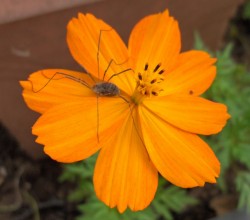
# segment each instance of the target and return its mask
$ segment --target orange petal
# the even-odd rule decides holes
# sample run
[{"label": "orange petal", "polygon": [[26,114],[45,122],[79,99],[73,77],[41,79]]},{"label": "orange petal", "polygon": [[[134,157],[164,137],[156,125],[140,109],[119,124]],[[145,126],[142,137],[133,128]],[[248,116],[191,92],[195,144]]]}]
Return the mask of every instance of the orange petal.
[{"label": "orange petal", "polygon": [[[81,101],[75,101],[57,105],[45,112],[38,120],[33,127],[32,133],[38,136],[36,141],[41,144],[45,145],[44,152],[55,160],[66,163],[78,161],[87,158],[96,152],[100,147],[105,142],[115,134],[119,125],[124,119],[129,108],[127,103],[123,100],[119,98],[98,98],[98,109],[97,106],[97,101],[96,97],[89,97],[91,98],[82,97]],[[97,134],[99,137],[99,144],[98,142]],[[97,119],[99,116],[99,122]]]},{"label": "orange petal", "polygon": [[176,93],[186,94],[199,95],[205,92],[211,85],[216,75],[216,68],[213,64],[215,63],[216,59],[210,57],[208,53],[200,51],[188,51],[190,52],[181,53],[176,64],[170,72],[165,75],[165,80],[163,84],[164,91],[160,94],[164,95]]},{"label": "orange petal", "polygon": [[[68,45],[72,55],[77,62],[81,65],[90,73],[101,80],[107,81],[112,75],[119,73],[129,68],[128,65],[128,54],[127,49],[120,37],[113,28],[101,20],[96,18],[90,14],[86,14],[86,15],[79,13],[78,18],[73,18],[69,23],[67,29],[67,39]],[[132,89],[134,84],[132,80],[133,72],[131,71],[126,71],[126,72],[112,78],[112,82],[113,82],[121,89],[128,92],[132,93]],[[111,60],[115,61],[109,66]],[[105,70],[106,72],[107,70],[105,78],[104,77]],[[99,50],[99,56],[97,55]]]},{"label": "orange petal", "polygon": [[127,207],[134,211],[141,210],[148,206],[155,194],[158,182],[157,171],[151,162],[144,145],[138,135],[137,129],[135,129],[134,121],[129,112],[128,117],[121,125],[119,129],[119,133],[103,146],[98,157],[94,173],[94,185],[97,196],[99,199],[112,208],[116,206],[120,212],[124,212]]},{"label": "orange petal", "polygon": [[76,78],[84,81],[91,86],[93,82],[87,74],[61,69],[50,69],[38,71],[30,75],[28,81],[20,81],[20,83],[23,88],[23,96],[26,103],[31,109],[40,113],[44,113],[44,112],[55,105],[62,103],[79,99],[84,96],[95,96],[95,94],[88,88],[80,83],[75,81],[71,79],[66,78],[60,74],[56,73],[62,73],[67,74]]},{"label": "orange petal", "polygon": [[160,62],[163,69],[167,70],[171,68],[174,64],[179,54],[181,46],[180,33],[177,21],[174,20],[174,18],[169,16],[169,12],[166,10],[165,12],[145,17],[135,26],[131,34],[129,41],[129,52],[131,60],[132,66],[135,70],[135,72],[139,72],[143,70],[146,63],[148,63],[149,67],[153,70]]},{"label": "orange petal", "polygon": [[141,124],[143,135],[147,149],[151,159],[158,170],[166,179],[177,186],[186,188],[188,187],[203,186],[206,182],[215,183],[220,171],[220,164],[213,152],[205,142],[196,135],[185,132],[166,123],[146,109],[140,106],[139,112],[141,120]]},{"label": "orange petal", "polygon": [[153,113],[159,117],[166,122],[170,123],[176,127],[192,133],[202,134],[207,135],[214,134],[220,132],[225,125],[227,120],[230,116],[227,112],[227,107],[223,104],[212,102],[203,98],[189,95],[182,95],[177,96],[173,95],[166,96],[152,99],[145,100],[144,105]]}]

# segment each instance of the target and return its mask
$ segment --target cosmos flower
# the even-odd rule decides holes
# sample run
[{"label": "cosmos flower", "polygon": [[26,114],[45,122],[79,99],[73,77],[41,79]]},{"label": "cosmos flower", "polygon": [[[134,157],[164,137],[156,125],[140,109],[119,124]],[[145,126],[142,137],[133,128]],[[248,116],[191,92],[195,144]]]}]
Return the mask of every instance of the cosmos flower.
[{"label": "cosmos flower", "polygon": [[[42,114],[31,130],[37,137],[36,141],[44,146],[45,153],[55,160],[66,163],[71,163],[85,159],[99,151],[98,158],[96,162],[93,181],[96,194],[99,199],[112,208],[117,207],[120,212],[124,212],[128,207],[134,211],[141,210],[148,206],[153,199],[158,186],[158,173],[173,184],[185,188],[199,186],[203,186],[206,182],[215,183],[220,171],[220,164],[212,150],[198,135],[210,135],[220,132],[229,117],[226,106],[222,104],[213,102],[200,97],[211,85],[216,75],[216,69],[214,65],[216,59],[212,58],[205,52],[194,50],[180,53],[181,43],[179,28],[177,22],[167,10],[162,13],[150,15],[139,21],[133,29],[127,47],[116,32],[109,25],[89,14],[79,14],[77,18],[72,18],[67,27],[67,42],[73,58],[85,69],[88,74],[62,69],[51,69],[38,71],[30,75],[28,81],[22,81],[23,95],[26,103],[33,110]],[[119,90],[114,94],[97,96],[96,85],[102,85],[106,81]]]}]

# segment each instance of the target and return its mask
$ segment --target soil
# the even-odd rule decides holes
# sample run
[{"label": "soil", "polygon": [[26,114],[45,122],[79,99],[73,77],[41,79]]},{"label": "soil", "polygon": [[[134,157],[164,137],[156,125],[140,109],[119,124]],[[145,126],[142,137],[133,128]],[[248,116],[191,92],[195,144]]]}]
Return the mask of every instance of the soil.
[{"label": "soil", "polygon": [[[68,183],[60,184],[57,180],[62,171],[62,165],[48,158],[40,160],[33,160],[26,155],[20,148],[14,137],[12,137],[4,127],[0,123],[0,219],[7,220],[23,220],[40,219],[53,220],[68,220],[75,219],[78,213],[76,208],[76,204],[71,203],[67,201],[67,197],[68,193],[74,186]],[[204,220],[209,219],[229,210],[233,210],[235,206],[237,196],[234,194],[225,197],[214,185],[207,185],[203,188],[190,190],[189,193],[193,195],[201,201],[198,205],[188,208],[179,214],[174,214],[174,219],[179,220]],[[250,35],[249,31],[250,21],[242,20],[239,12],[238,16],[232,20],[226,39],[234,41],[236,45],[234,51],[234,55],[237,60],[241,62],[246,62],[250,56],[250,48],[249,43]],[[232,33],[232,28],[236,27],[238,33],[235,37]],[[226,204],[230,203],[231,208]]]},{"label": "soil", "polygon": [[0,219],[7,220],[27,220],[36,219],[35,217],[39,212],[40,219],[53,220],[68,219],[66,220],[74,219],[77,214],[74,204],[68,203],[66,198],[69,190],[72,188],[72,184],[60,184],[57,180],[62,170],[61,164],[58,163],[48,158],[40,160],[32,160],[23,152],[19,148],[18,144],[15,140],[0,123],[0,203]]}]

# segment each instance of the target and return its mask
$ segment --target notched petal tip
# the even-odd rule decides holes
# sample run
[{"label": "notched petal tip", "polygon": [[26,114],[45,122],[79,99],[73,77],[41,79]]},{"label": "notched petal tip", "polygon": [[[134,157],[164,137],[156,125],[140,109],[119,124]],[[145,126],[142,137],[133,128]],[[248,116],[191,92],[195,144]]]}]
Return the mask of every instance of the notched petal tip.
[{"label": "notched petal tip", "polygon": [[215,126],[213,130],[212,128],[210,133],[206,133],[203,135],[207,135],[216,134],[222,131],[223,129],[226,125],[228,121],[231,117],[231,116],[228,112],[228,107],[226,105],[219,103],[214,103],[217,104],[218,108],[220,107],[220,112],[217,112],[214,117],[214,118],[218,120],[214,122],[217,126],[217,129],[215,129]]},{"label": "notched petal tip", "polygon": [[20,84],[22,88],[25,88],[27,84],[27,81],[19,81],[19,85]]},{"label": "notched petal tip", "polygon": [[227,109],[228,109],[226,105],[226,118],[227,120],[231,119],[231,115],[229,113]]},{"label": "notched petal tip", "polygon": [[149,62],[150,66],[155,66],[161,62],[164,69],[170,69],[175,63],[180,51],[181,45],[181,38],[178,23],[173,17],[169,16],[168,10],[166,10],[162,13],[154,14],[145,17],[136,24],[131,33],[129,40],[129,52],[132,59],[131,62],[132,67],[138,72],[144,69],[145,63]]},{"label": "notched petal tip", "polygon": [[55,105],[69,101],[79,100],[83,97],[87,97],[91,96],[96,97],[96,96],[90,88],[94,81],[86,74],[68,70],[62,69],[44,69],[30,74],[27,81],[20,81],[20,84],[23,88],[23,96],[25,101],[29,108],[39,113],[43,113],[47,110]]},{"label": "notched petal tip", "polygon": [[[165,175],[164,177],[169,181],[175,185],[182,188],[186,188],[203,187],[208,183],[212,184],[216,184],[220,173],[220,163],[216,157],[214,154],[213,157],[209,165],[208,162],[210,160],[204,159],[202,162],[202,158],[196,158],[200,161],[194,166],[197,166],[197,168],[193,168],[190,166],[186,164],[186,162],[191,159],[187,159],[179,164],[183,163],[183,167],[186,166],[188,167],[189,171],[186,171],[188,175],[183,175],[180,179],[176,178],[172,180],[168,179]],[[199,170],[199,168],[200,164],[204,164],[202,165],[203,167],[205,163],[207,166],[204,171],[204,167]]]},{"label": "notched petal tip", "polygon": [[164,15],[169,16],[169,10],[167,9],[166,8],[163,12]]},{"label": "notched petal tip", "polygon": [[205,92],[211,85],[215,78],[216,74],[216,65],[215,67],[216,58],[212,58],[207,52],[195,50],[189,50],[191,51],[184,52],[179,55],[178,60],[173,68],[165,75],[164,90],[163,95],[176,94],[188,94],[191,90],[193,96],[198,96]]},{"label": "notched petal tip", "polygon": [[122,123],[116,136],[111,139],[109,143],[105,143],[98,156],[94,172],[94,186],[97,197],[107,205],[112,208],[116,207],[120,213],[124,212],[128,207],[133,211],[138,211],[146,208],[154,198],[158,183],[158,175],[157,171],[149,158],[145,148],[142,144],[134,125],[135,121],[129,115],[127,116],[129,120]]},{"label": "notched petal tip", "polygon": [[78,12],[77,17],[80,18],[84,16],[86,15],[80,12]]},{"label": "notched petal tip", "polygon": [[162,97],[152,100],[154,99],[144,101],[144,105],[153,112],[164,121],[176,127],[188,132],[196,134],[209,135],[219,133],[226,124],[230,116],[227,111],[227,107],[223,104],[210,101],[201,97],[194,96],[190,95],[171,95]]},{"label": "notched petal tip", "polygon": [[78,14],[78,18],[73,18],[69,23],[67,27],[67,41],[70,52],[74,59],[89,73],[100,80],[105,81],[111,78],[114,83],[121,89],[125,91],[133,89],[129,88],[134,85],[134,80],[130,77],[126,77],[132,73],[128,71],[126,73],[120,74],[116,77],[112,77],[113,76],[118,73],[120,73],[125,70],[125,69],[129,69],[127,59],[128,61],[128,52],[126,46],[117,32],[109,25],[102,20],[98,18],[91,14]]},{"label": "notched petal tip", "polygon": [[[220,164],[214,153],[208,145],[200,138],[196,135],[174,127],[143,107],[140,108],[141,123],[143,135],[149,155],[155,166],[164,178],[176,185],[183,188],[189,188],[199,186],[203,186],[205,182],[215,183],[220,171]],[[158,138],[154,138],[156,134]]]}]

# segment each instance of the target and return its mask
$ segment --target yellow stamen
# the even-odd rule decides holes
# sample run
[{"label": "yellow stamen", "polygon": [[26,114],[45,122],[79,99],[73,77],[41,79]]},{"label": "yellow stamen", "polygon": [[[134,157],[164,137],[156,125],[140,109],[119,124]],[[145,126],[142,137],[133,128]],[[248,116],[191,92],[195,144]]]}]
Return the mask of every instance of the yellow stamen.
[{"label": "yellow stamen", "polygon": [[135,104],[139,104],[147,97],[158,96],[161,91],[163,91],[163,90],[159,85],[164,79],[162,75],[164,72],[164,70],[159,68],[162,66],[159,64],[152,70],[149,69],[149,65],[147,64],[146,63],[143,72],[139,72],[138,75],[137,81],[137,85],[133,94],[132,99]]}]

